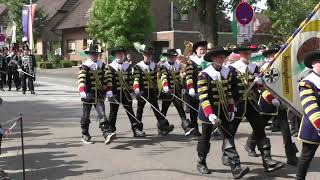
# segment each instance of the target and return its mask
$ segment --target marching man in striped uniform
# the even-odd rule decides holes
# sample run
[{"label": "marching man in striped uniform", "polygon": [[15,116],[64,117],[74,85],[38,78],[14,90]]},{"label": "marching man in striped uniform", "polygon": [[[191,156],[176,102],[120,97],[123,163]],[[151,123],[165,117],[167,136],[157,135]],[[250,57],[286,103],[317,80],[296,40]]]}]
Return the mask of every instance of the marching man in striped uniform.
[{"label": "marching man in striped uniform", "polygon": [[[187,90],[189,97],[189,101],[193,108],[198,109],[199,107],[199,100],[197,94],[197,87],[198,75],[202,69],[201,70],[201,65],[203,61],[203,57],[206,53],[207,42],[205,41],[201,41],[193,44],[193,53],[190,57],[189,55],[189,60],[186,69],[186,84]],[[197,118],[198,112],[191,108],[190,109],[190,119],[192,124],[195,128],[194,133],[195,134],[199,136],[201,135],[198,129],[197,122]]]},{"label": "marching man in striped uniform", "polygon": [[[298,158],[295,156],[298,151],[296,145],[292,142],[289,126],[286,107],[280,104],[279,100],[273,96],[271,92],[267,90],[262,90],[262,92],[258,103],[261,116],[266,126],[269,120],[275,117],[279,123],[280,128],[283,138],[286,156],[287,158],[287,164],[296,166],[298,162]],[[273,59],[275,54],[280,50],[280,46],[274,45],[269,48],[270,49],[263,51],[262,55],[266,57],[265,64],[261,64],[262,67],[259,69],[261,70],[268,66],[268,65]],[[251,136],[249,136],[245,148],[248,153],[250,157],[258,157],[255,151],[256,143],[256,138],[254,133],[252,132]]]},{"label": "marching man in striped uniform", "polygon": [[160,93],[160,97],[162,100],[162,107],[161,112],[165,117],[166,115],[171,103],[173,103],[175,106],[177,110],[182,122],[181,124],[186,136],[191,134],[195,128],[191,123],[186,117],[186,114],[183,108],[182,102],[178,99],[175,97],[181,98],[181,93],[182,83],[180,77],[180,71],[181,65],[176,62],[176,59],[178,55],[177,51],[174,49],[168,49],[166,53],[161,54],[169,59],[166,62],[160,66],[160,73],[162,88],[162,92]]},{"label": "marching man in striped uniform", "polygon": [[224,152],[229,159],[233,176],[237,179],[242,177],[249,172],[249,168],[245,167],[241,167],[239,156],[234,145],[234,137],[229,133],[231,129],[230,124],[233,120],[235,116],[235,107],[232,95],[230,82],[231,78],[230,70],[223,66],[225,58],[231,54],[231,52],[221,47],[217,47],[204,56],[204,61],[214,62],[199,74],[198,83],[198,88],[200,103],[200,108],[198,116],[199,121],[202,125],[202,134],[198,141],[197,149],[198,155],[198,161],[197,168],[200,173],[205,174],[211,173],[206,164],[206,158],[210,148],[210,139],[214,126],[220,126],[224,137],[223,142]]},{"label": "marching man in striped uniform", "polygon": [[157,127],[158,125],[158,130],[159,134],[165,136],[172,131],[173,131],[174,127],[173,125],[169,124],[168,120],[160,114],[158,102],[158,95],[157,70],[157,65],[152,59],[155,52],[154,48],[145,46],[143,50],[142,48],[139,52],[143,54],[144,59],[135,65],[133,74],[134,78],[133,87],[134,92],[138,101],[137,110],[136,116],[139,121],[142,121],[143,110],[145,106],[147,100],[151,107],[153,111],[158,122]]},{"label": "marching man in striped uniform", "polygon": [[116,123],[119,106],[122,104],[125,110],[130,121],[134,137],[145,137],[145,133],[141,130],[143,129],[143,124],[137,120],[134,114],[132,104],[132,82],[133,80],[132,75],[133,69],[132,65],[127,62],[124,62],[126,55],[126,50],[122,47],[117,47],[111,50],[111,55],[117,58],[111,63],[109,65],[107,69],[107,77],[110,77],[112,80],[112,90],[114,97],[108,101],[110,101],[110,113],[109,117],[110,123],[110,131],[114,133],[116,130]]},{"label": "marching man in striped uniform", "polygon": [[[235,119],[232,123],[233,128],[231,132],[235,135],[239,125],[244,116],[249,121],[255,135],[258,149],[261,153],[264,168],[266,172],[274,171],[283,167],[284,163],[273,160],[271,156],[271,146],[270,139],[267,138],[264,130],[265,124],[260,114],[259,115],[258,99],[260,95],[258,90],[259,87],[263,85],[263,80],[259,76],[259,69],[257,65],[250,62],[250,60],[253,49],[249,44],[245,44],[235,49],[236,52],[240,54],[240,60],[237,61],[229,66],[230,71],[232,75],[231,85],[233,98],[234,98],[237,110]],[[224,152],[223,163],[226,164],[227,157]],[[252,83],[256,84],[249,90]]]},{"label": "marching man in striped uniform", "polygon": [[304,62],[305,66],[313,70],[313,72],[307,76],[299,83],[299,87],[301,102],[303,109],[303,117],[298,137],[303,143],[302,146],[302,150],[299,161],[297,170],[296,179],[299,180],[305,180],[306,175],[310,164],[320,143],[320,81],[320,50],[315,50],[317,51],[309,52],[305,57]]},{"label": "marching man in striped uniform", "polygon": [[112,86],[110,79],[105,78],[105,63],[97,58],[102,52],[98,45],[92,44],[89,49],[84,52],[89,55],[90,59],[86,60],[80,67],[79,75],[78,80],[80,96],[83,103],[83,115],[80,122],[82,133],[82,141],[86,144],[92,144],[93,142],[89,133],[90,115],[92,106],[94,106],[97,112],[99,121],[99,126],[102,132],[105,139],[106,144],[110,143],[110,141],[114,136],[114,134],[107,132],[108,122],[105,111],[105,106],[104,101],[106,96],[110,97],[114,96],[113,95],[111,90]]}]

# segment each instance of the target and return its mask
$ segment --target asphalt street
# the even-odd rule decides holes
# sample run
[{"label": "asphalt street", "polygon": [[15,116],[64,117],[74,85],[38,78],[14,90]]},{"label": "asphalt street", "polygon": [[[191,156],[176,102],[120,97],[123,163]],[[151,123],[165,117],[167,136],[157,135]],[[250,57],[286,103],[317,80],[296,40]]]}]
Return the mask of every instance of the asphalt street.
[{"label": "asphalt street", "polygon": [[[6,129],[14,123],[9,121],[16,118],[19,114],[23,114],[25,152],[26,180],[40,180],[45,179],[54,180],[58,179],[83,180],[96,179],[107,180],[158,180],[162,179],[169,180],[189,180],[232,179],[230,168],[222,165],[221,160],[221,140],[212,140],[210,153],[208,159],[208,166],[213,172],[209,175],[200,175],[196,169],[197,156],[196,151],[196,138],[184,137],[177,112],[174,108],[170,108],[168,114],[169,121],[175,125],[175,130],[166,137],[157,136],[156,121],[151,109],[147,104],[143,118],[145,130],[148,136],[144,138],[133,138],[128,119],[124,110],[120,109],[117,122],[117,139],[111,145],[104,145],[104,140],[96,122],[96,112],[92,111],[90,131],[96,144],[88,145],[82,144],[79,123],[82,112],[80,98],[77,91],[77,68],[54,70],[39,70],[36,82],[36,95],[31,95],[28,91],[25,96],[21,92],[11,91],[0,92],[0,96],[5,100],[4,104],[0,108],[0,121]],[[264,173],[261,157],[257,158],[249,157],[243,147],[248,136],[252,131],[248,122],[242,122],[236,136],[236,144],[243,165],[249,166],[251,171],[244,179],[295,179],[295,167],[287,165],[282,170],[271,173]],[[18,124],[13,130],[11,135],[2,141],[2,153],[0,157],[0,168],[6,171],[12,179],[22,180],[21,159],[21,146],[19,128]],[[282,138],[279,132],[274,133],[268,132],[272,145],[272,152],[274,159],[286,162]],[[314,180],[319,179],[320,163],[320,151],[318,151],[310,167],[307,179]],[[301,150],[301,143],[294,138],[299,150]],[[106,101],[107,113],[110,107]],[[136,109],[136,102],[133,107]]]}]

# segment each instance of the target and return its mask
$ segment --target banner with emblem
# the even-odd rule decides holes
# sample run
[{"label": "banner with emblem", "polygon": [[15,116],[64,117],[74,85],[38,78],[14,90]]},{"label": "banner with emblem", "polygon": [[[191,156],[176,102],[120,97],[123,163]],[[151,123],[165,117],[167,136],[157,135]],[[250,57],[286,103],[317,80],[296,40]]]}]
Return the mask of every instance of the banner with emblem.
[{"label": "banner with emblem", "polygon": [[302,114],[302,110],[298,88],[297,89],[299,81],[304,77],[305,72],[309,70],[309,69],[305,67],[303,61],[305,53],[318,49],[320,49],[320,2],[312,12],[289,39],[279,52],[275,55],[275,59],[272,64],[267,71],[264,72],[264,78],[267,88],[274,93],[276,97],[277,97],[295,112],[301,115]]}]

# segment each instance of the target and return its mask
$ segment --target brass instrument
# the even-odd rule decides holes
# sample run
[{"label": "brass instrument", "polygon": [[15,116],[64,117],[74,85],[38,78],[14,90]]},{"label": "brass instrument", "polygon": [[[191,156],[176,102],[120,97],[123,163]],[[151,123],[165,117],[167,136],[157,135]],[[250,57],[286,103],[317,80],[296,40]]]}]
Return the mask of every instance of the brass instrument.
[{"label": "brass instrument", "polygon": [[183,53],[183,61],[181,61],[180,77],[181,76],[183,78],[185,78],[186,74],[186,68],[190,60],[189,61],[189,57],[192,53],[193,47],[193,43],[189,41],[185,41],[184,46],[185,44],[185,49]]}]

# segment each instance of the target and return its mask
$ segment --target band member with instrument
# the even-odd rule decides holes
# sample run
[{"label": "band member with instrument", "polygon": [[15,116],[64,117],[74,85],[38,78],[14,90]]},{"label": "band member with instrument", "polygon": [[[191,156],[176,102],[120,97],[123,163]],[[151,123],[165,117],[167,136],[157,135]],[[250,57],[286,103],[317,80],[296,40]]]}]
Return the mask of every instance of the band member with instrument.
[{"label": "band member with instrument", "polygon": [[161,55],[165,56],[168,60],[165,63],[161,65],[160,70],[161,83],[162,87],[162,92],[160,93],[160,97],[162,100],[162,107],[161,112],[165,117],[166,115],[171,103],[173,103],[175,106],[178,112],[182,122],[181,124],[186,136],[193,134],[194,129],[195,131],[195,126],[186,118],[186,114],[183,108],[181,97],[182,82],[180,76],[179,77],[181,66],[181,65],[176,62],[176,59],[178,55],[177,51],[174,49],[169,49]]},{"label": "band member with instrument", "polygon": [[133,81],[132,74],[133,70],[133,66],[127,62],[124,62],[126,55],[126,50],[122,47],[117,47],[112,49],[111,50],[111,55],[117,58],[111,63],[109,65],[107,69],[107,76],[112,79],[112,90],[114,97],[108,101],[110,101],[110,113],[109,117],[110,123],[109,131],[114,133],[116,130],[116,123],[119,106],[122,104],[125,110],[130,121],[134,137],[146,137],[145,132],[143,132],[143,123],[136,119],[133,111],[132,104],[133,89],[132,88]]},{"label": "band member with instrument", "polygon": [[[229,66],[230,71],[232,75],[231,85],[233,98],[234,98],[237,110],[235,119],[232,123],[232,135],[235,135],[239,125],[244,116],[249,121],[255,135],[258,149],[261,153],[264,168],[266,172],[269,172],[277,170],[283,167],[284,163],[273,160],[271,156],[271,146],[270,139],[267,138],[264,130],[265,124],[259,112],[258,99],[260,95],[259,93],[259,89],[263,84],[263,80],[259,76],[259,69],[257,65],[249,61],[253,50],[252,46],[248,44],[244,44],[234,50],[241,55],[239,60]],[[228,164],[224,161],[228,159],[224,152],[223,158],[224,164]]]},{"label": "band member with instrument", "polygon": [[203,62],[203,56],[206,54],[207,50],[207,41],[201,41],[193,44],[193,54],[189,56],[189,58],[187,62],[186,73],[186,84],[188,95],[189,101],[193,108],[190,108],[190,119],[192,124],[195,128],[194,133],[195,135],[200,136],[201,135],[198,129],[197,121],[197,117],[198,113],[193,109],[198,109],[199,107],[199,101],[197,93],[197,87],[198,75],[201,71],[201,65]]},{"label": "band member with instrument", "polygon": [[211,173],[206,164],[206,158],[210,148],[210,139],[214,126],[220,126],[224,138],[223,143],[224,152],[229,159],[233,176],[237,179],[241,178],[249,172],[249,168],[245,167],[241,167],[239,156],[234,145],[234,136],[230,134],[231,127],[229,123],[233,121],[235,114],[235,107],[231,91],[230,80],[231,82],[231,74],[229,69],[223,66],[226,57],[230,55],[231,51],[226,50],[222,47],[217,47],[204,56],[204,60],[213,63],[204,70],[200,72],[198,80],[198,88],[200,103],[200,110],[198,115],[199,121],[202,125],[202,134],[198,141],[197,149],[198,155],[198,161],[197,168],[200,173],[205,174]]},{"label": "band member with instrument", "polygon": [[89,132],[90,116],[92,106],[94,106],[97,112],[98,116],[99,126],[105,139],[105,144],[111,143],[115,136],[115,134],[108,132],[107,129],[109,127],[109,123],[106,116],[105,110],[105,106],[104,102],[106,97],[112,97],[112,88],[111,79],[105,78],[105,63],[98,58],[102,52],[97,44],[91,44],[88,50],[84,52],[89,55],[90,59],[86,60],[80,67],[79,75],[78,80],[80,96],[83,103],[83,115],[80,122],[82,133],[82,141],[86,144],[92,144],[91,136]]},{"label": "band member with instrument", "polygon": [[152,59],[155,52],[155,48],[146,46],[138,51],[143,54],[143,60],[138,63],[134,66],[134,70],[133,75],[134,76],[133,87],[134,92],[138,101],[136,117],[140,122],[142,121],[143,111],[144,107],[147,102],[149,103],[153,111],[158,122],[157,127],[158,125],[158,134],[165,136],[172,131],[173,131],[174,127],[173,125],[169,124],[168,120],[160,112],[158,102],[158,96],[159,90],[158,92],[157,75],[157,65]]},{"label": "band member with instrument", "polygon": [[31,94],[35,94],[33,81],[35,80],[36,68],[36,63],[35,56],[31,54],[30,55],[30,50],[28,46],[28,45],[25,44],[23,47],[23,54],[19,62],[19,67],[21,67],[17,70],[22,73],[21,75],[22,93],[25,94],[27,89],[27,80],[28,82],[28,88],[31,93]]},{"label": "band member with instrument", "polygon": [[[295,156],[298,151],[296,146],[292,140],[291,137],[288,120],[287,115],[287,108],[283,105],[281,105],[278,99],[274,97],[270,91],[266,90],[262,90],[262,92],[258,103],[261,116],[266,126],[269,120],[273,118],[277,120],[279,124],[280,128],[282,134],[285,147],[285,151],[287,159],[287,164],[296,166],[298,162],[298,158]],[[274,45],[268,48],[270,49],[263,51],[262,55],[267,58],[264,61],[265,64],[259,64],[262,66],[259,70],[265,69],[268,65],[274,58],[274,55],[280,50],[280,46]],[[252,132],[251,136],[249,136],[246,144],[245,148],[249,156],[254,157],[258,157],[255,151],[256,143],[256,138],[254,133]]]},{"label": "band member with instrument", "polygon": [[320,91],[320,50],[309,52],[309,53],[305,55],[304,62],[305,66],[313,70],[311,74],[307,75],[299,84],[299,88],[301,101],[301,104],[303,108],[303,116],[298,137],[302,142],[302,151],[299,160],[296,177],[297,180],[305,180],[309,166],[319,146],[320,142],[320,95],[319,97]]}]

